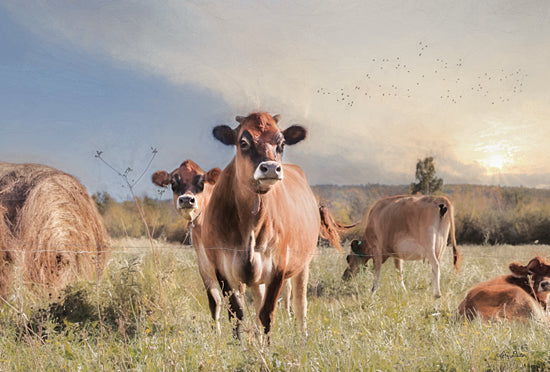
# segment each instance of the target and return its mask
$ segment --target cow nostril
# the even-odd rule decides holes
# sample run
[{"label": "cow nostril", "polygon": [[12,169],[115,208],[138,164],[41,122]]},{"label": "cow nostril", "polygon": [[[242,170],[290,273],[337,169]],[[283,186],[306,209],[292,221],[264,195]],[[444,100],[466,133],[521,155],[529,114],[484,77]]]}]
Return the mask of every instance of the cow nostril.
[{"label": "cow nostril", "polygon": [[189,197],[189,203],[191,204],[195,204],[195,198],[191,197],[190,199]]},{"label": "cow nostril", "polygon": [[264,164],[260,165],[260,170],[265,173],[266,172],[268,171],[268,167]]},{"label": "cow nostril", "polygon": [[278,172],[281,172],[281,168],[282,170],[281,166],[277,166],[276,171],[276,172],[280,173]]}]

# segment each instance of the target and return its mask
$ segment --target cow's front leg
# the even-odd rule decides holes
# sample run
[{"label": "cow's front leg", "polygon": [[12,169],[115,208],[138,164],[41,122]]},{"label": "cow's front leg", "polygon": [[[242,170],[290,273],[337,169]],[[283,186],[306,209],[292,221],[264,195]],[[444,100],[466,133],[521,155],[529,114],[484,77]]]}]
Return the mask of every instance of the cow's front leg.
[{"label": "cow's front leg", "polygon": [[259,314],[259,318],[261,323],[264,328],[265,335],[270,333],[272,325],[274,318],[274,314],[276,306],[277,301],[284,281],[284,276],[283,272],[277,272],[274,276],[269,284],[266,285],[266,289],[264,298],[264,302]]},{"label": "cow's front leg", "polygon": [[219,284],[222,289],[224,296],[229,298],[229,305],[228,314],[230,322],[231,322],[234,316],[236,318],[236,322],[234,330],[234,337],[240,340],[241,326],[244,314],[244,309],[242,301],[241,294],[238,287],[235,289],[232,288],[227,280],[223,277],[219,271],[216,271],[217,279],[218,277]]},{"label": "cow's front leg", "polygon": [[398,279],[404,291],[407,292],[407,290],[404,283],[403,270],[403,260],[399,258],[394,258],[394,264],[397,271]]}]

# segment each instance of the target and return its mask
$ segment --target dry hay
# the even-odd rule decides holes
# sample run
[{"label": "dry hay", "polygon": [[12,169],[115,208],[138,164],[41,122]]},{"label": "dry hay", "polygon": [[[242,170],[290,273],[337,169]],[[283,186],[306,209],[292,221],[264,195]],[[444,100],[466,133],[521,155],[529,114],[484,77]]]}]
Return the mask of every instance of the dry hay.
[{"label": "dry hay", "polygon": [[6,209],[0,205],[0,296],[5,297],[12,282],[13,278],[13,268],[14,254],[9,249],[11,241],[11,234],[4,220]]},{"label": "dry hay", "polygon": [[37,164],[14,164],[0,162],[0,204],[5,210],[3,221],[12,237],[9,244],[16,257],[15,261],[25,281],[34,289],[48,293],[54,292],[64,287],[69,282],[75,279],[91,279],[100,273],[103,267],[110,242],[95,204],[82,184],[74,177],[53,168]]}]

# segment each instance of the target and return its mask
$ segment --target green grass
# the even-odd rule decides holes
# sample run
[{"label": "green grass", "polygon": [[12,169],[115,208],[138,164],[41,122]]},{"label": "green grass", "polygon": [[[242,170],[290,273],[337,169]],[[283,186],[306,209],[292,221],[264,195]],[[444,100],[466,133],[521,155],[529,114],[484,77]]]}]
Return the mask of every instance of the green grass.
[{"label": "green grass", "polygon": [[222,318],[222,335],[218,336],[212,327],[207,300],[197,269],[194,250],[158,243],[158,261],[154,260],[146,240],[120,240],[115,243],[115,252],[99,282],[77,282],[51,304],[41,302],[20,287],[7,299],[17,311],[7,305],[0,307],[0,371],[61,370],[75,371],[120,370],[185,370],[226,371],[271,370],[275,371],[396,370],[452,371],[475,370],[546,370],[550,364],[550,341],[548,326],[534,321],[485,323],[478,321],[466,322],[456,315],[456,309],[468,288],[479,281],[508,272],[508,263],[516,259],[524,263],[536,255],[550,256],[550,246],[459,246],[464,258],[458,275],[451,268],[450,250],[445,254],[442,271],[442,298],[434,300],[431,294],[429,264],[420,262],[404,262],[406,293],[400,287],[391,261],[383,266],[380,290],[371,295],[372,273],[368,269],[348,283],[340,280],[345,267],[345,257],[333,249],[321,248],[312,263],[309,288],[308,336],[301,334],[295,322],[279,306],[270,345],[266,346],[258,337],[260,333],[254,319],[252,302],[247,302],[242,343],[235,341],[225,311]]}]

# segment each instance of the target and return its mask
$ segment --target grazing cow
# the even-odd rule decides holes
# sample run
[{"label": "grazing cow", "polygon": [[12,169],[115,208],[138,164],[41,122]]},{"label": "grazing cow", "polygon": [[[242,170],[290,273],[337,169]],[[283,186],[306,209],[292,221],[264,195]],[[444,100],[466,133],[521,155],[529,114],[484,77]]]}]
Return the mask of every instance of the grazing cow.
[{"label": "grazing cow", "polygon": [[421,196],[406,196],[402,195],[386,198],[378,201],[373,205],[368,214],[366,226],[362,241],[353,240],[351,246],[352,252],[347,257],[348,266],[343,275],[343,279],[347,280],[372,258],[374,263],[374,282],[372,290],[375,291],[378,287],[381,265],[389,258],[393,258],[400,277],[401,285],[405,288],[402,275],[402,260],[418,260],[427,258],[432,267],[432,283],[433,293],[436,298],[441,297],[440,286],[440,259],[445,250],[450,231],[454,257],[454,265],[457,270],[459,257],[456,247],[453,207],[450,201],[445,197]]},{"label": "grazing cow", "polygon": [[[302,170],[296,165],[281,164],[285,145],[293,145],[306,138],[306,131],[302,126],[294,125],[282,131],[278,126],[279,115],[271,116],[266,113],[254,113],[246,117],[235,117],[239,124],[235,129],[225,125],[214,127],[213,136],[224,144],[238,147],[236,155],[219,177],[206,210],[203,225],[203,241],[207,256],[215,269],[215,275],[221,288],[209,293],[212,316],[217,323],[222,294],[229,297],[229,316],[237,318],[234,336],[239,337],[239,326],[244,314],[240,288],[243,283],[251,288],[258,318],[266,334],[271,330],[277,299],[285,279],[292,278],[293,302],[296,316],[304,332],[307,304],[306,296],[309,264],[315,252],[321,227],[321,213],[314,195]],[[339,247],[338,232],[332,235],[325,232],[325,236],[330,235],[332,244]],[[322,229],[338,229],[332,224]]]},{"label": "grazing cow", "polygon": [[485,282],[479,283],[469,289],[465,298],[458,307],[459,313],[470,319],[478,316],[485,320],[516,319],[523,319],[536,318],[540,320],[548,320],[546,313],[548,300],[550,295],[550,261],[540,257],[534,257],[525,267],[517,262],[510,263],[509,268],[512,274],[497,277]]}]

